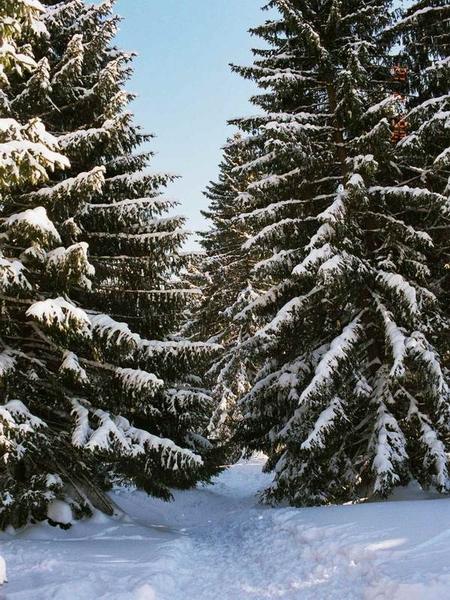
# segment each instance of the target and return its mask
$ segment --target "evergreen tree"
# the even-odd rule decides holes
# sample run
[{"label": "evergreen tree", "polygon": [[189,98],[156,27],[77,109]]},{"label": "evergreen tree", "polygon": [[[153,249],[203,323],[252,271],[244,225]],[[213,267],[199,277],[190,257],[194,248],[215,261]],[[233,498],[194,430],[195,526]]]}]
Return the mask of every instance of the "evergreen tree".
[{"label": "evergreen tree", "polygon": [[202,214],[212,223],[208,231],[201,233],[201,244],[205,253],[200,264],[203,296],[203,300],[195,311],[194,317],[188,328],[196,338],[205,339],[222,345],[224,351],[212,362],[206,378],[212,389],[215,408],[208,428],[210,438],[228,446],[230,454],[238,457],[239,449],[232,441],[240,417],[236,400],[249,390],[249,382],[253,368],[250,357],[240,352],[241,343],[250,333],[253,325],[238,321],[236,317],[257,295],[249,281],[253,264],[252,256],[240,251],[248,236],[245,221],[239,217],[239,207],[249,181],[246,175],[239,172],[240,167],[250,160],[249,152],[242,145],[242,138],[237,135],[225,145],[218,181],[210,184],[205,194],[209,201],[209,209]]},{"label": "evergreen tree", "polygon": [[192,343],[171,336],[181,320],[183,306],[193,290],[185,287],[181,274],[186,258],[180,250],[186,236],[183,218],[165,215],[174,204],[160,191],[172,178],[147,172],[150,153],[138,150],[148,139],[135,124],[127,106],[132,96],[122,89],[131,73],[131,55],[121,52],[112,44],[118,23],[111,0],[95,5],[78,0],[47,1],[43,19],[48,34],[33,45],[37,65],[31,77],[13,82],[8,98],[10,112],[28,119],[41,118],[70,162],[62,176],[56,172],[46,185],[39,180],[17,186],[2,203],[3,228],[2,250],[14,266],[14,277],[3,277],[7,284],[2,297],[2,380],[5,402],[0,411],[3,430],[0,525],[22,525],[29,519],[45,519],[49,504],[56,498],[68,499],[76,515],[89,514],[92,504],[109,513],[113,508],[102,492],[114,480],[130,481],[154,495],[170,499],[169,486],[189,487],[214,472],[209,445],[201,434],[208,421],[211,399],[198,388],[202,365],[209,359],[211,345]]},{"label": "evergreen tree", "polygon": [[240,427],[240,437],[250,450],[263,450],[269,454],[268,468],[276,470],[274,484],[264,493],[267,501],[287,500],[296,505],[346,501],[373,494],[388,495],[393,488],[414,478],[443,492],[449,489],[447,450],[450,408],[448,384],[433,339],[443,321],[438,301],[430,288],[430,263],[434,246],[420,215],[430,210],[437,224],[445,219],[446,199],[439,193],[405,184],[397,146],[392,141],[391,121],[398,111],[398,97],[392,94],[391,60],[382,35],[392,9],[388,1],[371,2],[335,0],[318,5],[308,0],[272,0],[267,7],[278,9],[280,17],[252,31],[270,46],[255,52],[256,60],[250,68],[234,67],[240,74],[254,80],[263,92],[252,101],[264,110],[264,114],[236,122],[247,135],[244,145],[258,149],[256,158],[240,168],[252,181],[247,187],[245,221],[254,233],[242,247],[257,260],[252,274],[261,293],[244,311],[263,320],[263,325],[240,349],[262,362],[251,391],[241,401],[244,418]]},{"label": "evergreen tree", "polygon": [[[41,36],[45,33],[40,18],[44,8],[39,2],[30,2],[26,0],[6,1],[2,4],[0,27],[0,144],[0,191],[2,196],[16,186],[38,183],[47,179],[47,170],[68,166],[68,161],[62,155],[55,152],[56,140],[46,132],[41,122],[37,119],[26,121],[18,121],[12,117],[9,104],[10,80],[34,70],[37,66],[30,47],[25,41],[27,38]],[[5,269],[10,269],[5,263]]]},{"label": "evergreen tree", "polygon": [[[424,188],[448,198],[450,197],[450,132],[447,124],[450,111],[450,67],[449,63],[450,49],[450,5],[442,0],[430,2],[415,2],[403,13],[393,29],[403,50],[399,58],[407,69],[408,95],[405,99],[405,120],[407,124],[407,134],[398,145],[405,180],[419,188]],[[450,227],[450,213],[445,222],[437,221],[431,210],[421,216],[424,227],[434,241],[435,251],[431,267],[435,283],[434,291],[442,300],[442,305],[447,308],[447,321],[440,329],[440,342],[450,364],[449,330],[450,282],[449,271],[444,269],[450,262],[448,239]]]}]

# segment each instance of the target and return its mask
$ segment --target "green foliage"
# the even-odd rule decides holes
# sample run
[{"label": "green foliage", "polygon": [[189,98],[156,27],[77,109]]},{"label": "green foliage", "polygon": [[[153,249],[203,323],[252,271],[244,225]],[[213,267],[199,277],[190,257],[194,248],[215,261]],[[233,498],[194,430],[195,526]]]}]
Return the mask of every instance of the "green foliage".
[{"label": "green foliage", "polygon": [[[180,248],[186,238],[183,218],[166,214],[174,205],[162,192],[172,176],[148,173],[150,154],[140,147],[151,138],[140,131],[127,107],[132,96],[123,90],[131,74],[131,55],[118,51],[113,42],[119,21],[109,0],[94,5],[80,0],[44,1],[36,39],[23,29],[33,70],[28,75],[16,68],[4,93],[9,117],[0,130],[1,142],[20,142],[19,152],[14,149],[10,163],[0,162],[0,180],[7,189],[0,206],[2,227],[0,270],[1,340],[0,376],[3,388],[0,425],[2,435],[0,489],[5,498],[0,511],[0,526],[46,519],[48,505],[55,499],[67,499],[77,517],[91,512],[93,506],[110,513],[114,510],[104,493],[114,481],[126,481],[168,500],[171,486],[189,487],[217,472],[213,449],[203,436],[212,408],[210,398],[198,385],[214,346],[186,341],[174,335],[180,324],[186,304],[198,291],[182,279],[187,260]],[[36,154],[33,144],[39,147],[42,156]]]},{"label": "green foliage", "polygon": [[254,368],[251,357],[237,351],[237,346],[249,336],[254,327],[253,323],[244,323],[238,318],[241,311],[257,294],[250,282],[251,270],[255,262],[253,257],[242,252],[241,248],[248,236],[248,227],[238,212],[245,204],[245,191],[250,179],[246,172],[240,170],[252,157],[252,153],[242,146],[242,138],[238,135],[227,141],[218,181],[210,184],[205,194],[210,202],[209,209],[203,213],[211,222],[211,229],[201,234],[201,243],[205,254],[198,257],[198,271],[194,270],[194,278],[198,278],[204,296],[195,309],[186,330],[197,339],[204,339],[221,344],[223,350],[211,363],[207,375],[207,383],[211,387],[215,409],[208,427],[209,437],[223,446],[231,457],[239,457],[243,447],[232,438],[241,416],[235,400],[249,390],[249,381]]},{"label": "green foliage", "polygon": [[[437,187],[407,160],[408,147],[423,138],[422,160],[429,164],[431,148],[427,128],[444,144],[448,135],[435,126],[448,99],[423,103],[431,121],[412,124],[416,131],[397,144],[392,143],[392,123],[399,113],[399,101],[391,72],[397,35],[390,3],[344,1],[312,5],[310,1],[274,0],[267,5],[278,10],[279,16],[252,31],[267,47],[256,51],[252,67],[233,67],[236,72],[256,82],[262,92],[251,100],[264,111],[253,117],[234,120],[244,136],[238,146],[250,157],[233,172],[246,175],[245,188],[236,193],[228,221],[240,223],[246,236],[237,253],[237,264],[245,255],[251,274],[244,284],[236,277],[242,293],[249,283],[257,292],[234,318],[247,327],[256,323],[256,330],[232,345],[233,356],[246,356],[258,369],[248,393],[241,394],[238,405],[244,417],[239,421],[235,438],[249,450],[262,450],[269,455],[268,469],[276,471],[273,484],[263,495],[268,502],[286,501],[298,505],[350,501],[375,494],[384,496],[414,478],[445,493],[450,487],[447,458],[450,408],[448,377],[439,355],[439,332],[449,326],[442,309],[438,280],[443,277],[442,263],[437,262],[433,230],[445,228],[448,222],[448,193]],[[417,29],[410,39],[429,39],[428,61],[435,66],[438,53],[434,33]],[[422,82],[422,86],[434,98],[434,89]],[[217,255],[225,248],[220,239]],[[221,212],[213,206],[213,218]]]},{"label": "green foliage", "polygon": [[[409,69],[410,95],[407,102],[407,119],[410,133],[399,145],[400,158],[406,178],[417,187],[434,193],[436,197],[449,198],[450,190],[450,135],[446,119],[450,109],[450,97],[448,92],[450,85],[450,67],[449,63],[450,45],[449,25],[450,21],[450,8],[447,2],[440,0],[429,2],[413,2],[396,25],[394,32],[398,39],[402,41],[404,47],[401,59]],[[441,325],[437,341],[449,367],[450,363],[450,353],[448,341],[450,334],[450,282],[448,238],[450,218],[448,213],[445,221],[437,223],[431,216],[423,214],[424,227],[433,240],[434,252],[430,267],[434,281],[433,291],[441,299],[441,303],[446,311],[446,321]]]}]

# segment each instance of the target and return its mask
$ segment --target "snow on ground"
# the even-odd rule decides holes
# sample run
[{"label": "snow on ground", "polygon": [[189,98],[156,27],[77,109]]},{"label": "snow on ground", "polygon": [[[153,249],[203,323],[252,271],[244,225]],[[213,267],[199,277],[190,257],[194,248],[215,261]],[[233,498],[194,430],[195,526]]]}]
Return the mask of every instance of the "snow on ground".
[{"label": "snow on ground", "polygon": [[176,494],[176,502],[168,504],[146,497],[142,492],[118,491],[112,496],[125,514],[114,520],[97,514],[93,520],[78,523],[67,532],[43,524],[12,535],[2,534],[0,552],[7,561],[9,582],[0,588],[0,600],[313,600],[450,600],[450,499],[403,500],[400,493],[395,502],[303,509],[282,508],[272,509],[258,505],[255,493],[269,482],[269,477],[261,473],[262,457],[232,467],[218,478],[216,485]]}]

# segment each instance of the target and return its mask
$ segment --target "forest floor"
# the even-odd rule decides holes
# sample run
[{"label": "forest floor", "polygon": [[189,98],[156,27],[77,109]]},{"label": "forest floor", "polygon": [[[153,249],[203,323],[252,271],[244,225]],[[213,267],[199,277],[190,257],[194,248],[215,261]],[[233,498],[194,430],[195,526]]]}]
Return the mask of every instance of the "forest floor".
[{"label": "forest floor", "polygon": [[263,458],[256,458],[237,464],[217,478],[215,485],[176,494],[175,502],[168,504],[149,498],[144,493],[119,490],[112,497],[125,513],[114,520],[97,514],[93,520],[76,523],[68,532],[43,524],[0,538],[0,552],[6,560],[9,582],[0,588],[1,600],[333,600],[450,600],[450,499],[424,498],[421,492],[407,489],[390,502],[302,509],[264,507],[257,503],[257,494],[271,479],[261,471]]}]

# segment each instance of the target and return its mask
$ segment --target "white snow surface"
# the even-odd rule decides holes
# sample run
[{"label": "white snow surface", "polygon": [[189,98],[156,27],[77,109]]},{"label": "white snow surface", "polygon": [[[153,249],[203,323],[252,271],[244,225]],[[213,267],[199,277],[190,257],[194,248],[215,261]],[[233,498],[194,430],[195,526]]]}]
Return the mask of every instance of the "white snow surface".
[{"label": "white snow surface", "polygon": [[[0,585],[6,582],[7,580],[6,568],[6,564],[4,559],[1,555],[0,557]],[[0,595],[1,597],[1,593],[0,591]]]},{"label": "white snow surface", "polygon": [[49,518],[55,522],[65,524],[70,524],[73,519],[72,510],[69,504],[60,500],[54,500],[48,507],[47,514]]},{"label": "white snow surface", "polygon": [[255,457],[231,468],[216,479],[215,485],[175,494],[176,502],[168,504],[147,497],[144,493],[118,489],[111,496],[124,513],[109,519],[97,513],[93,520],[76,523],[68,532],[42,524],[19,532],[2,534],[0,551],[6,560],[9,582],[0,588],[0,598],[6,600],[241,600],[444,600],[450,598],[450,500],[436,498],[413,487],[398,492],[394,501],[356,505],[300,509],[263,507],[257,503],[257,491],[270,483],[270,476],[261,473],[263,457]]}]

